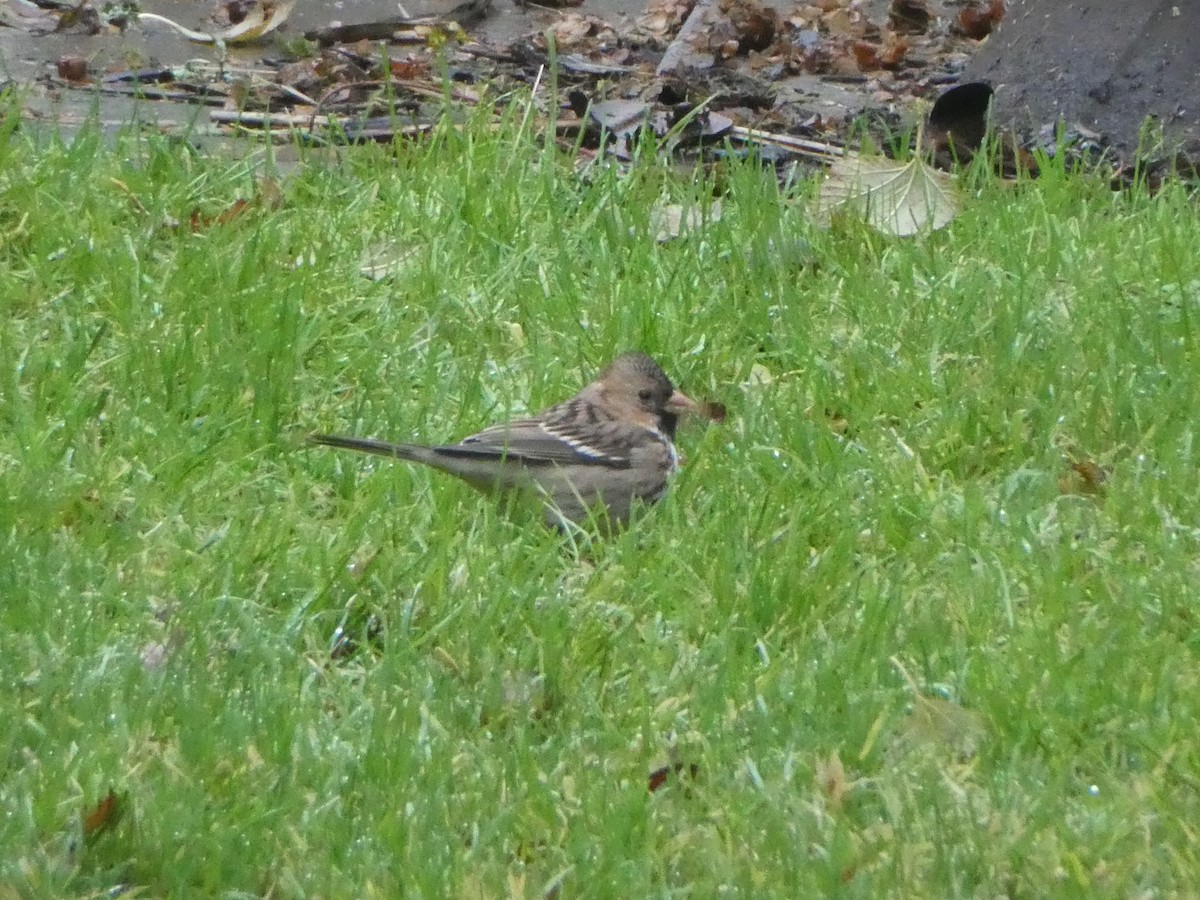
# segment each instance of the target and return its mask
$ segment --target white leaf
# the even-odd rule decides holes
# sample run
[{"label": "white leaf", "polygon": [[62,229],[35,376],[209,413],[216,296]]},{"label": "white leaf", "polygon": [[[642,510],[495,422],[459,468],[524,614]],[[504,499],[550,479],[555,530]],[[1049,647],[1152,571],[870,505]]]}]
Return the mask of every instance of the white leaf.
[{"label": "white leaf", "polygon": [[916,156],[905,165],[883,157],[844,157],[834,162],[822,185],[819,196],[819,213],[825,217],[841,208],[857,212],[874,228],[884,233],[899,236],[910,236],[924,230],[935,230],[948,224],[959,212],[959,204],[953,175],[933,169]]},{"label": "white leaf", "polygon": [[380,242],[367,248],[363,254],[359,273],[372,280],[379,281],[396,277],[416,262],[417,247],[405,247],[397,243]]},{"label": "white leaf", "polygon": [[722,208],[720,200],[715,200],[706,211],[698,206],[685,207],[678,204],[659,203],[651,209],[649,220],[649,228],[655,235],[655,240],[660,243],[665,243],[698,230],[706,223],[715,223],[722,218]]},{"label": "white leaf", "polygon": [[219,41],[228,44],[248,43],[269,33],[277,28],[285,21],[295,5],[296,0],[259,0],[242,21],[220,32],[206,33],[189,29],[166,17],[150,13],[139,13],[139,20],[157,21],[171,26],[190,40],[200,43],[215,43]]}]

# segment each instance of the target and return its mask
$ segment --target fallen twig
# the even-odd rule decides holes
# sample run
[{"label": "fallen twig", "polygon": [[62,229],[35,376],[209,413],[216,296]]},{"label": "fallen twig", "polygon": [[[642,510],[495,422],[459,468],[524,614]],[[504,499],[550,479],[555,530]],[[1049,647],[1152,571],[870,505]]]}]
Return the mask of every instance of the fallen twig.
[{"label": "fallen twig", "polygon": [[300,115],[285,113],[259,112],[220,109],[211,111],[210,118],[214,123],[222,125],[240,125],[245,127],[266,128],[305,128],[309,129],[335,127],[346,128],[353,119],[330,115],[312,114]]},{"label": "fallen twig", "polygon": [[858,156],[856,152],[838,145],[805,139],[785,134],[768,132],[742,126],[734,125],[729,128],[729,136],[740,138],[749,143],[778,147],[811,159],[815,159],[827,163],[837,158]]}]

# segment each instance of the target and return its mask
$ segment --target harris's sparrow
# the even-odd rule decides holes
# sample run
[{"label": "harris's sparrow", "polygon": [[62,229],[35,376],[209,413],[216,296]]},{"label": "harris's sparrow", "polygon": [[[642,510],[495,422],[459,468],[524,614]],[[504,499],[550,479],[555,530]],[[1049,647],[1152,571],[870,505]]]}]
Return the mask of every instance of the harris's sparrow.
[{"label": "harris's sparrow", "polygon": [[489,427],[455,444],[430,446],[318,434],[309,437],[311,443],[381,455],[426,464],[459,477],[481,491],[531,491],[541,495],[547,506],[547,519],[553,524],[564,518],[576,523],[585,523],[596,507],[603,507],[610,525],[627,522],[635,500],[653,504],[665,493],[669,477],[680,463],[673,443],[679,414],[701,408],[676,388],[653,358],[639,351],[618,356],[596,380],[573,397],[535,416]]}]

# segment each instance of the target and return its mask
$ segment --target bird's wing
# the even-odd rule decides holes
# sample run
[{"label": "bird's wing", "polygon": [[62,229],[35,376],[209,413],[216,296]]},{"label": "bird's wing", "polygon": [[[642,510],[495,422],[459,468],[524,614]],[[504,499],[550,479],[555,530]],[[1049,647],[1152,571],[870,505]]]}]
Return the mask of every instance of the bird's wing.
[{"label": "bird's wing", "polygon": [[526,464],[549,463],[559,465],[596,465],[614,468],[630,468],[634,450],[648,439],[657,437],[646,430],[607,416],[590,406],[564,404],[539,417],[493,426],[465,439],[458,446],[438,448],[443,452],[459,452],[465,455],[485,454],[505,457]]}]

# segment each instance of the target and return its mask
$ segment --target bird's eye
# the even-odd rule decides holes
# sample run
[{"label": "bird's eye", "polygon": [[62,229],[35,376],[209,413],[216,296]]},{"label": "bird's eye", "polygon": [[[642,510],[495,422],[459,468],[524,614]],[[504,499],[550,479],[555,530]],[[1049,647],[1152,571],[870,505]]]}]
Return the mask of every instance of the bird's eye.
[{"label": "bird's eye", "polygon": [[653,391],[650,389],[643,389],[638,392],[639,401],[648,402],[652,400],[653,396]]}]

